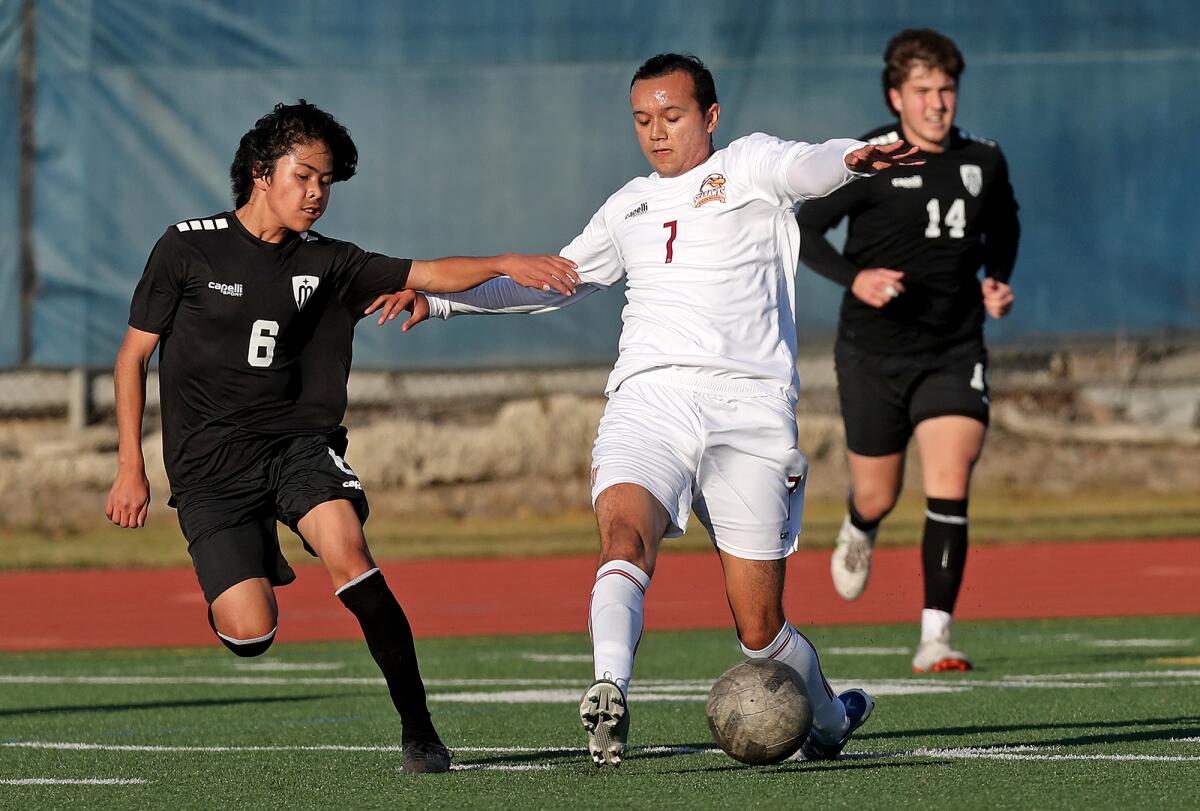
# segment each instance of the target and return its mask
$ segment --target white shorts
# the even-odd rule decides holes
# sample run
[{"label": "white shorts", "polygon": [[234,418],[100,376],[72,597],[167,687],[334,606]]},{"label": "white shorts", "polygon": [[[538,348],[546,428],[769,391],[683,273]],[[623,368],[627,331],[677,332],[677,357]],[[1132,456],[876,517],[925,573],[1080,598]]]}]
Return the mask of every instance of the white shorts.
[{"label": "white shorts", "polygon": [[665,537],[683,535],[693,508],[719,549],[741,559],[778,560],[797,551],[808,463],[796,446],[795,410],[784,393],[765,393],[737,381],[683,377],[664,372],[647,372],[624,382],[609,398],[592,453],[592,503],[607,487],[627,482],[643,486],[664,506],[672,520]]}]

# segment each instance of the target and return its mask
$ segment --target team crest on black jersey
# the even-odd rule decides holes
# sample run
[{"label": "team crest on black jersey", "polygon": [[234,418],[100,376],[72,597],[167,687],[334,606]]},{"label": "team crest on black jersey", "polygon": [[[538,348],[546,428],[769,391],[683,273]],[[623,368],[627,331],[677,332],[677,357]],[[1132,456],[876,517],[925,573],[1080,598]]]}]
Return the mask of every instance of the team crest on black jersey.
[{"label": "team crest on black jersey", "polygon": [[725,189],[727,181],[723,174],[714,173],[709,175],[702,181],[699,192],[694,198],[693,205],[697,208],[707,203],[716,201],[726,203],[726,193]]},{"label": "team crest on black jersey", "polygon": [[960,167],[960,175],[965,188],[973,197],[977,197],[980,193],[982,189],[983,179],[981,167],[973,164],[962,164]]},{"label": "team crest on black jersey", "polygon": [[318,277],[308,275],[292,276],[293,294],[298,310],[303,309],[304,305],[310,300],[316,289],[319,283]]}]

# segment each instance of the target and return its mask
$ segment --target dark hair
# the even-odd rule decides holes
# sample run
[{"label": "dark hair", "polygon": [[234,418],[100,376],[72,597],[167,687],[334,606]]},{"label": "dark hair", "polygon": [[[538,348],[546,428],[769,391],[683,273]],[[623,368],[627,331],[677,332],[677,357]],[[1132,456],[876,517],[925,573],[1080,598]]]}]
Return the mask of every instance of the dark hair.
[{"label": "dark hair", "polygon": [[348,180],[355,175],[358,157],[357,149],[347,129],[328,113],[300,98],[296,105],[276,104],[272,111],[258,120],[253,128],[242,136],[230,170],[235,207],[240,208],[249,201],[255,175],[269,176],[274,169],[276,161],[297,145],[322,141],[333,154],[333,182]]},{"label": "dark hair", "polygon": [[940,69],[957,83],[965,68],[965,61],[959,49],[951,39],[933,29],[903,29],[889,40],[883,56],[885,65],[882,76],[884,99],[889,111],[895,114],[888,93],[889,89],[898,89],[908,76],[915,62],[931,70]]},{"label": "dark hair", "polygon": [[648,59],[638,69],[631,81],[630,90],[637,80],[663,77],[678,72],[685,73],[692,77],[695,91],[695,96],[702,112],[707,112],[712,105],[717,103],[715,83],[711,73],[699,58],[691,54],[662,53]]}]

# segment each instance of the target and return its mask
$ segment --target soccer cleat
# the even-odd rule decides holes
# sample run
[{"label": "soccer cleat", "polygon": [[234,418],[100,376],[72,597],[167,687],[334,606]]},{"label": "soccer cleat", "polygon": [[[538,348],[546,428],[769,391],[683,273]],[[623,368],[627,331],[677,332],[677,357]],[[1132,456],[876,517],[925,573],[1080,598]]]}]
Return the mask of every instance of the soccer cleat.
[{"label": "soccer cleat", "polygon": [[919,645],[912,662],[912,669],[914,673],[968,671],[973,668],[971,660],[965,653],[952,649],[949,643],[949,633],[944,633],[934,639],[922,641]]},{"label": "soccer cleat", "polygon": [[403,762],[402,772],[408,774],[444,773],[449,771],[452,755],[449,749],[439,741],[416,740],[403,744]]},{"label": "soccer cleat", "polygon": [[809,761],[837,759],[853,733],[867,721],[875,707],[875,702],[864,690],[856,688],[841,693],[837,699],[843,703],[849,723],[847,730],[839,740],[831,743],[820,740],[815,729],[809,733],[800,750],[804,758]]},{"label": "soccer cleat", "polygon": [[593,763],[598,767],[606,765],[616,767],[621,764],[628,737],[630,718],[624,694],[616,683],[605,678],[592,683],[583,695],[580,706],[580,717],[588,738],[588,747]]},{"label": "soccer cleat", "polygon": [[875,540],[877,529],[867,533],[854,527],[847,515],[839,531],[831,561],[831,573],[835,590],[843,599],[854,600],[861,596],[866,587],[871,567],[871,557]]}]

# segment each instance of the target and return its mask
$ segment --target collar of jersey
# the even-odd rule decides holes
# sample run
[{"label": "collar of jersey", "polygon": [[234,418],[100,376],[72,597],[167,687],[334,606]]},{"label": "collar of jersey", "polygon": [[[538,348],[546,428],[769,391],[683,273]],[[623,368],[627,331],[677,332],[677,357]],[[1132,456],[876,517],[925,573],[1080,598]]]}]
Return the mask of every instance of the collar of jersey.
[{"label": "collar of jersey", "polygon": [[234,211],[221,215],[229,218],[240,235],[253,244],[264,250],[279,251],[290,245],[301,237],[296,232],[289,230],[283,240],[278,243],[274,243],[262,240],[247,230]]}]

